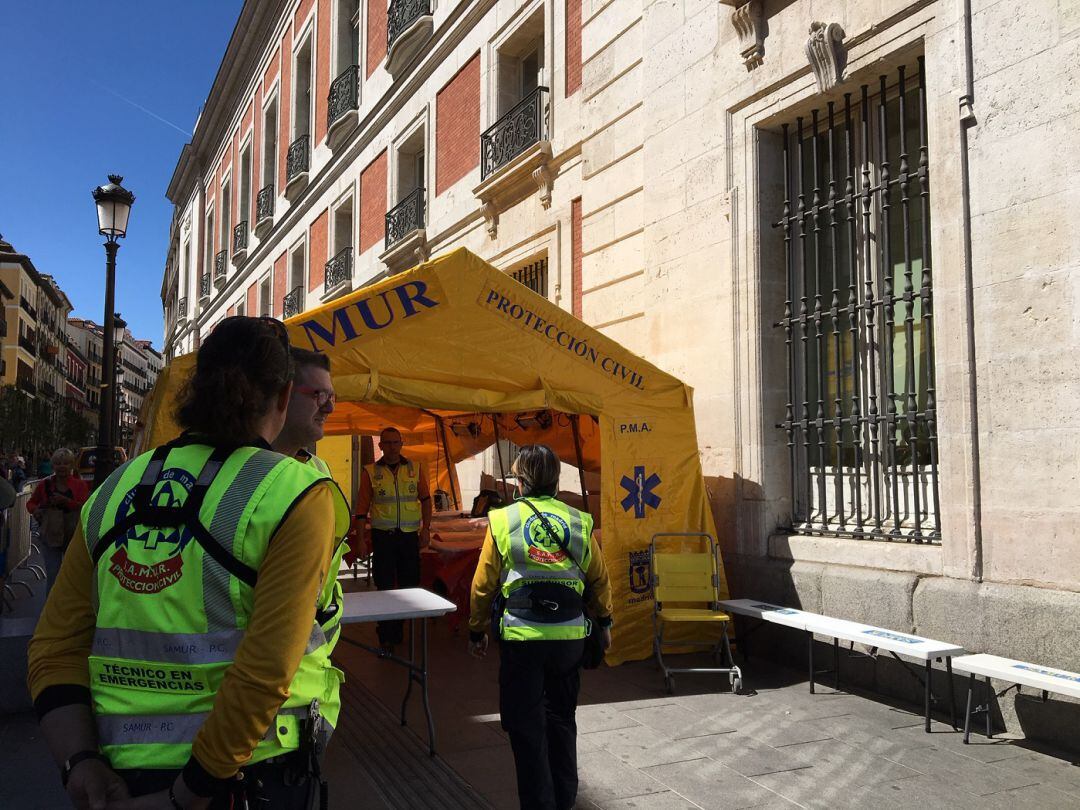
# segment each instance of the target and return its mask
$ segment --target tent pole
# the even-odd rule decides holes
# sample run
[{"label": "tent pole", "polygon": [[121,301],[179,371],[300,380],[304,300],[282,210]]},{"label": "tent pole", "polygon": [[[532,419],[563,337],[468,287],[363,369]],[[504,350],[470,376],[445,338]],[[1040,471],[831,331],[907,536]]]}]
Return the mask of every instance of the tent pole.
[{"label": "tent pole", "polygon": [[354,513],[357,507],[358,494],[360,486],[361,452],[360,435],[354,434],[351,437],[351,473],[352,477],[351,498],[351,508]]},{"label": "tent pole", "polygon": [[589,506],[588,497],[585,480],[585,473],[583,465],[583,458],[579,428],[579,418],[577,414],[571,414],[570,418],[573,436],[581,490],[583,501],[584,511],[591,514]]},{"label": "tent pole", "polygon": [[496,452],[497,454],[501,478],[503,486],[503,494],[505,495],[507,491],[506,474],[501,450],[499,428],[497,418],[497,413],[492,416],[493,420]]},{"label": "tent pole", "polygon": [[441,417],[437,416],[435,417],[442,443],[446,459],[449,482],[455,510],[460,510],[461,507],[456,487],[454,481],[454,474],[448,446],[444,423]]}]

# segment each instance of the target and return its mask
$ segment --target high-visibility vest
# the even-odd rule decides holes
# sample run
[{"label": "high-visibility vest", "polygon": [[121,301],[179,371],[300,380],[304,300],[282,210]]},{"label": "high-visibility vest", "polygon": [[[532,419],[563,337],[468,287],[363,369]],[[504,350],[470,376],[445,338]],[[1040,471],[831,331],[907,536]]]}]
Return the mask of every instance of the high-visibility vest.
[{"label": "high-visibility vest", "polygon": [[[568,506],[552,497],[531,497],[527,498],[545,518],[552,529],[561,534],[562,546],[552,537],[534,511],[520,501],[490,512],[488,516],[491,534],[502,560],[501,590],[504,606],[499,622],[501,637],[506,640],[519,641],[584,639],[588,634],[588,624],[581,605],[585,587],[585,575],[590,563],[591,553],[589,540],[593,526],[592,516]],[[562,604],[561,609],[546,611],[544,605]]]},{"label": "high-visibility vest", "polygon": [[[89,661],[90,689],[101,748],[116,769],[173,769],[183,767],[190,757],[192,742],[208,716],[225,673],[233,661],[253,611],[254,585],[272,536],[298,500],[313,487],[334,483],[308,466],[268,450],[248,446],[231,450],[181,441],[142,455],[118,469],[95,491],[82,510],[83,531],[95,569],[92,595],[97,624]],[[300,725],[317,705],[326,734],[337,723],[343,674],[329,663],[329,642],[317,619],[286,699],[250,758],[255,763],[299,748]],[[343,536],[349,515],[337,507],[335,537]],[[317,611],[329,609],[326,586],[318,595]]]},{"label": "high-visibility vest", "polygon": [[[340,637],[340,622],[344,604],[343,590],[338,578],[344,555],[350,550],[344,536],[335,535],[335,551],[331,560],[320,605],[329,605],[328,609],[320,609],[316,617],[322,627],[327,640],[328,654],[333,651]],[[307,454],[306,465],[333,480],[329,465],[314,454]],[[337,485],[333,489],[336,512],[348,515],[352,513],[342,491]]]},{"label": "high-visibility vest", "polygon": [[417,532],[421,524],[421,507],[419,499],[419,485],[420,465],[402,458],[395,473],[385,464],[376,463],[364,466],[372,485],[373,495],[370,511],[372,528],[382,530],[399,530],[405,532]]}]

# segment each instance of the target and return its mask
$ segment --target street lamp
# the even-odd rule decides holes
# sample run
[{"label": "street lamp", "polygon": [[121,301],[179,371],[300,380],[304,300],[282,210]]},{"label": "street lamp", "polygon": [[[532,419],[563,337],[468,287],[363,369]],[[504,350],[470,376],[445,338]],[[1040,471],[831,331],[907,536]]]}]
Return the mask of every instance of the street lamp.
[{"label": "street lamp", "polygon": [[[99,486],[113,469],[115,446],[114,433],[115,411],[116,365],[113,347],[116,328],[114,306],[116,254],[119,246],[118,240],[125,237],[131,208],[135,199],[133,194],[121,186],[122,176],[109,174],[107,185],[97,187],[92,193],[96,206],[100,234],[106,236],[106,281],[103,335],[103,366],[102,393],[99,420],[99,441],[94,480],[95,487]],[[119,333],[121,341],[123,334],[121,327]]]}]

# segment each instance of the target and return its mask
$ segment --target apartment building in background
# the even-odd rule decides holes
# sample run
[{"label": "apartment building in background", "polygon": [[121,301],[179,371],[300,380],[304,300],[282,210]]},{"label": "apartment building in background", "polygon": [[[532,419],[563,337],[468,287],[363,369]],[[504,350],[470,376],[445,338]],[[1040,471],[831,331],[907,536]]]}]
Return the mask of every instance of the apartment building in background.
[{"label": "apartment building in background", "polygon": [[[466,247],[693,387],[702,459],[732,591],[1066,669],[1080,669],[1080,646],[1071,616],[1080,610],[1080,549],[1072,499],[1080,445],[1069,407],[1077,390],[1075,317],[1080,250],[1073,221],[1080,170],[1079,115],[1071,73],[1080,68],[1080,16],[1075,3],[1046,0],[968,4],[951,0],[432,0],[251,0],[245,3],[190,143],[181,153],[167,193],[175,207],[162,286],[166,359],[193,350],[220,319],[234,313],[291,316],[455,247]],[[997,705],[1008,727],[1062,741],[1080,719],[1076,704],[1007,697]],[[880,657],[851,674],[912,697],[908,675]]]}]

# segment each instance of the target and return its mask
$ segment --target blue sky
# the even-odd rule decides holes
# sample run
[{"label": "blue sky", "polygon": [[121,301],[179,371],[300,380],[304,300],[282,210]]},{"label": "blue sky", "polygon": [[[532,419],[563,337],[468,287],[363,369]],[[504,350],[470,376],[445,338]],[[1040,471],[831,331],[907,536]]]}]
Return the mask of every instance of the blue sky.
[{"label": "blue sky", "polygon": [[100,322],[103,316],[104,254],[91,193],[111,173],[124,175],[124,185],[137,196],[127,235],[118,253],[116,306],[137,336],[162,347],[163,318],[159,296],[172,208],[164,196],[181,148],[189,139],[199,110],[208,93],[241,6],[241,0],[130,1],[104,0],[0,0],[4,40],[0,89],[0,235],[30,257],[39,271],[55,275],[75,307],[73,314]]}]

